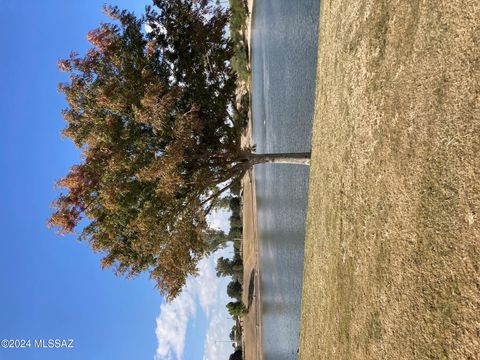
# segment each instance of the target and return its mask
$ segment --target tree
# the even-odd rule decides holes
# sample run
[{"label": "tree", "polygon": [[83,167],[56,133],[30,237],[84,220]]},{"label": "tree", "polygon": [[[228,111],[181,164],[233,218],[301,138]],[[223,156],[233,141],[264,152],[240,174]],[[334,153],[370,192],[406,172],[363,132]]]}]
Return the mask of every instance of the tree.
[{"label": "tree", "polygon": [[242,237],[242,227],[238,227],[240,228],[231,228],[229,232],[228,237],[234,239],[238,239]]},{"label": "tree", "polygon": [[233,342],[236,340],[236,326],[233,326],[229,335],[230,340]]},{"label": "tree", "polygon": [[204,240],[204,241],[207,245],[209,250],[209,252],[213,252],[225,246],[227,241],[230,240],[227,236],[223,231],[210,228],[205,231]]},{"label": "tree", "polygon": [[227,295],[232,298],[234,298],[238,300],[241,300],[242,294],[242,286],[240,282],[235,280],[232,280],[227,286]]},{"label": "tree", "polygon": [[243,224],[240,213],[238,212],[232,212],[232,214],[229,219],[231,228],[242,228],[243,226]]},{"label": "tree", "polygon": [[240,197],[236,196],[232,196],[228,198],[229,202],[229,207],[234,214],[239,214],[240,216],[241,206],[241,201]]},{"label": "tree", "polygon": [[241,258],[238,254],[235,254],[232,260],[227,258],[221,257],[217,259],[217,264],[216,268],[218,277],[223,276],[227,276],[238,277],[237,275],[242,273],[243,269],[243,262]]},{"label": "tree", "polygon": [[[285,154],[258,155],[250,148],[241,148],[238,127],[232,123],[229,109],[233,106],[236,77],[229,64],[232,53],[232,45],[225,32],[229,14],[222,7],[191,0],[154,0],[155,8],[147,7],[145,15],[140,18],[116,7],[106,7],[105,11],[115,23],[105,23],[87,34],[87,38],[93,46],[83,57],[72,51],[68,59],[58,61],[60,69],[70,73],[69,82],[58,86],[65,95],[69,107],[62,112],[67,125],[63,132],[82,150],[82,163],[73,166],[56,184],[64,190],[53,204],[54,211],[47,224],[63,234],[72,233],[84,216],[88,219],[78,238],[88,241],[94,251],[103,254],[102,267],[113,267],[117,274],[133,276],[147,270],[169,301],[180,293],[188,275],[195,275],[197,262],[211,250],[204,240],[208,233],[206,216],[217,204],[223,193],[236,184],[250,167],[260,162],[287,161]],[[299,163],[307,154],[295,154],[292,159]],[[146,33],[142,30],[145,22],[152,30]]]},{"label": "tree", "polygon": [[237,349],[235,352],[230,355],[229,360],[243,360],[242,349]]},{"label": "tree", "polygon": [[231,316],[240,316],[245,314],[246,313],[246,309],[242,302],[241,301],[237,301],[235,302],[229,302],[226,306],[228,311]]},{"label": "tree", "polygon": [[220,209],[229,209],[232,196],[230,194],[219,199],[218,203],[217,204],[217,208]]}]

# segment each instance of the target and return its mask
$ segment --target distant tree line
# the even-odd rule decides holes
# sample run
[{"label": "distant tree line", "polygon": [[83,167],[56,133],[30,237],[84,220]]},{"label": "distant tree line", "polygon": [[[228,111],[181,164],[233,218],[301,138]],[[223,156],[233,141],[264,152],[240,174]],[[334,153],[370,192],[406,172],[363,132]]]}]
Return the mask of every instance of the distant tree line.
[{"label": "distant tree line", "polygon": [[[241,253],[242,225],[241,202],[241,197],[234,193],[229,198],[229,208],[231,212],[230,221],[230,231],[226,238],[233,241],[234,254],[232,259],[221,257],[218,259],[216,268],[218,277],[231,277],[231,281],[227,287],[227,293],[231,298],[237,301],[227,303],[227,308],[232,317],[236,317],[242,315],[245,311],[245,307],[242,302],[243,280],[243,261]],[[232,193],[238,190],[237,189],[233,189]]]},{"label": "distant tree line", "polygon": [[242,215],[240,191],[240,187],[232,187],[231,195],[225,198],[225,202],[228,202],[228,207],[231,212],[230,221],[230,229],[229,234],[225,237],[229,240],[233,241],[234,254],[232,259],[221,257],[218,259],[216,268],[218,277],[231,277],[231,281],[227,286],[227,295],[234,300],[225,305],[229,313],[235,321],[230,334],[230,338],[234,344],[235,351],[230,357],[230,359],[242,359],[242,350],[241,345],[242,333],[239,318],[247,311],[242,301],[243,281],[243,261],[241,253],[241,242],[243,229],[242,222]]},{"label": "distant tree line", "polygon": [[246,25],[246,21],[248,14],[248,9],[245,0],[229,0],[230,14],[230,24],[229,22],[230,35],[233,45],[233,55],[231,61],[233,70],[237,73],[240,80],[247,81],[250,74],[249,67],[249,59],[247,42],[245,37]]}]

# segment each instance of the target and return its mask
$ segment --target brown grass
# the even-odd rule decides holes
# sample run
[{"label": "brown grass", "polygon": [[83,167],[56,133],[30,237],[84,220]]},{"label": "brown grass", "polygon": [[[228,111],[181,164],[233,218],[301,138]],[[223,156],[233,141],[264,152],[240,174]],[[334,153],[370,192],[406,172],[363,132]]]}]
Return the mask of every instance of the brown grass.
[{"label": "brown grass", "polygon": [[244,268],[242,301],[246,306],[250,303],[248,298],[250,277],[253,270],[255,270],[256,277],[254,285],[255,287],[253,300],[248,308],[248,312],[242,317],[243,329],[243,346],[244,358],[250,360],[260,359],[263,352],[261,329],[261,304],[260,299],[259,276],[258,246],[256,232],[256,202],[254,178],[253,170],[243,178],[243,231],[242,252]]},{"label": "brown grass", "polygon": [[305,360],[328,359],[480,359],[480,6],[478,1],[367,1],[322,1],[316,103],[306,242],[300,358]]}]

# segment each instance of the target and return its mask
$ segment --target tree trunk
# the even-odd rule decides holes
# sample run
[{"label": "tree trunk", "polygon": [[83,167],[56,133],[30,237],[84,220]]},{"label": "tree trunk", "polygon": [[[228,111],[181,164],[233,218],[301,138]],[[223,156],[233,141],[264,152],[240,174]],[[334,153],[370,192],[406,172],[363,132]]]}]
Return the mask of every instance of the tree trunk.
[{"label": "tree trunk", "polygon": [[272,163],[293,164],[310,165],[310,159],[311,155],[310,151],[305,153],[282,153],[260,154],[251,154],[251,160],[252,165],[264,163]]}]

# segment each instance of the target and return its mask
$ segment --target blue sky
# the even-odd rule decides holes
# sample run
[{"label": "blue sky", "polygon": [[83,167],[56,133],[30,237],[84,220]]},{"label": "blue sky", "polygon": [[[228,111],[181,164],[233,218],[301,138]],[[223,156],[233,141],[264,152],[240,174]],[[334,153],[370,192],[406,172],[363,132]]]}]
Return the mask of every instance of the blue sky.
[{"label": "blue sky", "polygon": [[[190,360],[208,358],[231,351],[230,345],[222,348],[216,342],[219,330],[231,327],[224,308],[226,279],[210,279],[214,264],[213,257],[202,262],[201,277],[189,280],[189,288],[173,303],[167,305],[146,276],[129,281],[115,277],[109,270],[101,271],[98,256],[93,254],[87,244],[77,242],[73,236],[59,237],[44,227],[50,212],[49,205],[56,195],[53,185],[54,180],[64,175],[72,164],[79,161],[79,154],[68,139],[62,139],[60,132],[64,125],[59,112],[65,105],[62,95],[57,93],[57,85],[65,76],[56,69],[57,58],[67,57],[72,49],[82,53],[89,47],[84,37],[86,32],[96,27],[100,21],[107,21],[101,10],[103,1],[30,0],[22,1],[0,0],[0,119],[1,123],[0,140],[0,239],[0,339],[74,339],[74,349],[0,349],[0,359],[82,359],[176,359],[177,355]],[[108,2],[140,13],[147,1],[119,0]],[[218,225],[225,224],[225,213],[212,219]],[[209,292],[205,293],[205,281],[215,281]],[[158,350],[169,348],[169,353],[164,356]],[[158,334],[168,334],[169,342]],[[185,331],[177,327],[185,322]],[[221,338],[228,338],[228,331]]]}]

